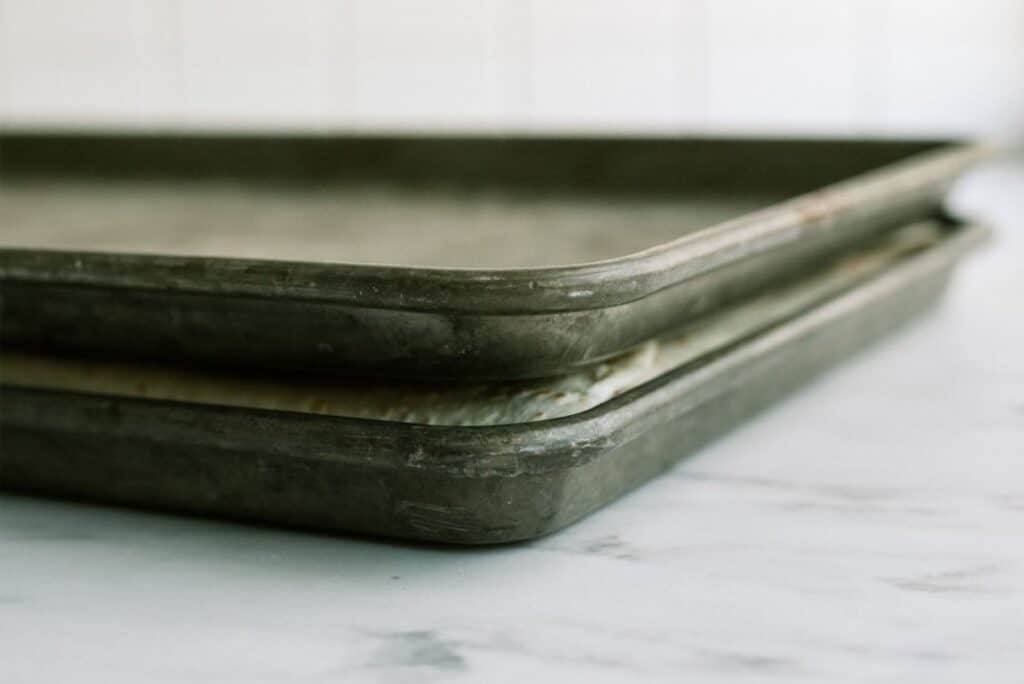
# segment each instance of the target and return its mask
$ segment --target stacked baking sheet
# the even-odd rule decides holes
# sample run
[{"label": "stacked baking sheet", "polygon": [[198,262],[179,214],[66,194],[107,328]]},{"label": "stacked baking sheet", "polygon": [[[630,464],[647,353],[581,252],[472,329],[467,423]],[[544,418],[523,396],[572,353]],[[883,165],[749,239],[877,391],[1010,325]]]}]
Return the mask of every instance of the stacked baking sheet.
[{"label": "stacked baking sheet", "polygon": [[0,231],[2,487],[284,523],[462,543],[488,543],[528,538],[560,528],[642,482],[759,408],[906,319],[937,297],[959,257],[985,237],[983,229],[951,220],[941,209],[942,196],[956,176],[986,153],[979,146],[943,143],[707,140],[399,139],[191,139],[10,135],[0,138]]}]

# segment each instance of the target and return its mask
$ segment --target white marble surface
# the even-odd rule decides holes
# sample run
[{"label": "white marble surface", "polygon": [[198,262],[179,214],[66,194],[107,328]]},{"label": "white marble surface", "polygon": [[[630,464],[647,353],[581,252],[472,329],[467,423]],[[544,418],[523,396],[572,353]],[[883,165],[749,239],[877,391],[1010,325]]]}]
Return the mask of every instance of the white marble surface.
[{"label": "white marble surface", "polygon": [[956,192],[957,204],[991,219],[1000,229],[999,242],[967,264],[940,310],[676,467],[671,473],[562,533],[534,543],[496,549],[449,550],[313,535],[15,496],[0,496],[0,682],[242,682],[617,681],[1018,682],[1024,680],[1024,164],[1004,164],[970,177]]}]

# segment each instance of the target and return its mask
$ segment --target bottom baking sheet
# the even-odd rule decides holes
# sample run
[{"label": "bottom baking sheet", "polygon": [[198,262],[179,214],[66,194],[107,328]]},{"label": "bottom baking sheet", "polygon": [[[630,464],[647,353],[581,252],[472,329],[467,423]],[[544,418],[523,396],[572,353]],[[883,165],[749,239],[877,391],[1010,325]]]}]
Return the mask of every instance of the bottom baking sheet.
[{"label": "bottom baking sheet", "polygon": [[[140,371],[25,356],[4,356],[0,419],[3,435],[0,487],[17,490],[95,498],[125,503],[334,530],[348,530],[455,543],[495,543],[533,537],[562,527],[651,477],[703,443],[913,315],[937,297],[958,257],[985,236],[981,228],[940,229],[930,224],[904,229],[887,244],[849,259],[803,282],[762,298],[739,319],[739,309],[643,354],[673,365],[669,370],[651,361],[649,375],[635,374],[596,405],[555,419],[530,413],[559,400],[558,390],[531,385],[532,398],[497,416],[486,414],[503,400],[496,389],[471,417],[442,412],[441,393],[426,388],[417,410],[448,424],[424,425],[412,411],[401,422],[316,414],[306,389],[284,398],[275,384],[267,392],[277,411],[249,398],[261,394],[218,383],[200,387],[196,377],[139,376]],[[619,371],[612,365],[581,381],[585,394]],[[335,397],[322,404],[329,414],[350,412],[349,405]],[[635,355],[621,362],[626,369],[637,366]],[[735,324],[757,319],[757,329]]]}]

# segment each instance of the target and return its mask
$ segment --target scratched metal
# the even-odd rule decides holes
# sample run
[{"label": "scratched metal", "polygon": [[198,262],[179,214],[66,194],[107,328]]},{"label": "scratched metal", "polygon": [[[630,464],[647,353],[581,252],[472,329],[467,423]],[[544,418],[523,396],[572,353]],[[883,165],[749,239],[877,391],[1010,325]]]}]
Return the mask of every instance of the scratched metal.
[{"label": "scratched metal", "polygon": [[[0,134],[0,192],[10,193],[0,212],[0,289],[4,311],[0,340],[6,347],[309,372],[449,379],[516,379],[565,373],[611,356],[838,254],[883,231],[939,213],[943,192],[958,174],[987,152],[977,145],[907,142],[604,139],[364,138],[283,139],[41,136]],[[92,229],[106,221],[110,208],[71,190],[84,183],[140,193],[125,224],[144,232],[187,206],[197,224],[218,219],[197,181],[240,184],[255,191],[250,217],[296,235],[280,254],[307,258],[322,250],[300,244],[300,210],[278,198],[306,194],[311,210],[369,202],[378,212],[360,236],[380,235],[381,243],[353,253],[377,260],[453,264],[469,268],[247,259],[259,231],[235,231],[238,243],[222,242],[206,251],[177,253],[174,238],[153,243],[157,255],[103,251],[111,235],[83,232],[64,249],[17,222],[18,191],[46,199],[41,214],[64,206],[63,220]],[[500,219],[496,233],[510,248],[488,247],[488,258],[476,260],[463,236],[486,225],[472,223],[480,194],[526,220]],[[395,235],[394,220],[401,223],[394,245],[441,241],[433,252],[382,249],[385,234]],[[573,214],[572,239],[555,239],[557,212]],[[430,230],[453,216],[466,223],[465,230]],[[359,189],[383,186],[390,192],[376,204]],[[336,245],[321,251],[329,259],[339,253]],[[389,202],[404,211],[379,213]],[[353,201],[331,204],[331,193]],[[329,229],[331,213],[318,219]],[[152,183],[164,189],[148,196]]]}]

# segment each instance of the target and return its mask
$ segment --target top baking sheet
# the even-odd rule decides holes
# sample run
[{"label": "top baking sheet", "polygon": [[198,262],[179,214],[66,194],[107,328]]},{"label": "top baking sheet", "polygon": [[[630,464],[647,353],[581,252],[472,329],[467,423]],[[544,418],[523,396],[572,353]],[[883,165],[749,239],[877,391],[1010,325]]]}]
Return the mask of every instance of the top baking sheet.
[{"label": "top baking sheet", "polygon": [[948,182],[983,152],[975,147],[934,143],[704,140],[350,139],[192,139],[0,136],[0,273],[5,311],[1,333],[4,344],[110,355],[304,371],[466,379],[531,377],[560,373],[610,356],[829,257],[881,231],[933,213]]}]

